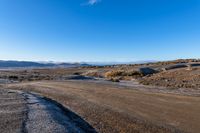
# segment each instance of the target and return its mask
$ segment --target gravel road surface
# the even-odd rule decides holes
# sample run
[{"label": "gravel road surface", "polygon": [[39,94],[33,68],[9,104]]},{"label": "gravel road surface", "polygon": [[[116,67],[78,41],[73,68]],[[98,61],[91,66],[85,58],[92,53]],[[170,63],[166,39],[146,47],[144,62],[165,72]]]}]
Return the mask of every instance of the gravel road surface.
[{"label": "gravel road surface", "polygon": [[0,132],[3,133],[76,133],[95,132],[95,130],[88,124],[83,120],[80,118],[75,114],[66,109],[61,105],[55,102],[35,94],[20,92],[22,91],[12,91],[0,89]]}]

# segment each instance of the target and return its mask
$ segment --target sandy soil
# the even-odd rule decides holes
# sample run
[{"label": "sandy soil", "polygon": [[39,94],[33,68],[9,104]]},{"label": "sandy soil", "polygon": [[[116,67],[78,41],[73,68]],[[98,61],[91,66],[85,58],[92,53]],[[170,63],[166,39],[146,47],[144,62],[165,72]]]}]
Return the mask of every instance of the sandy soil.
[{"label": "sandy soil", "polygon": [[124,133],[140,132],[142,133],[146,132],[153,133],[162,132],[160,133],[177,132],[182,132],[199,133],[200,129],[199,122],[200,124],[200,97],[196,96],[186,96],[173,93],[163,93],[157,92],[145,91],[145,89],[138,89],[138,85],[127,86],[112,84],[107,84],[99,82],[81,81],[67,81],[63,82],[53,81],[42,81],[38,82],[32,82],[9,85],[8,88],[17,89],[36,92],[53,99],[64,105],[66,107],[75,112],[92,125],[98,132],[107,133],[112,133],[110,132],[119,133],[117,132]]}]

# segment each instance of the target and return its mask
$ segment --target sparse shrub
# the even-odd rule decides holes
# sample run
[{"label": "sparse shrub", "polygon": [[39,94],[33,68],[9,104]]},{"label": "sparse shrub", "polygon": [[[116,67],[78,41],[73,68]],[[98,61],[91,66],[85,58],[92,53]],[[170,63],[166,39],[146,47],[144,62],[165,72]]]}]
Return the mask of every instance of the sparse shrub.
[{"label": "sparse shrub", "polygon": [[111,78],[110,80],[113,82],[120,82],[120,80],[116,78]]},{"label": "sparse shrub", "polygon": [[8,77],[10,81],[11,80],[18,80],[19,79],[18,76],[12,75]]},{"label": "sparse shrub", "polygon": [[81,73],[80,72],[77,72],[73,73],[73,75],[81,75]]},{"label": "sparse shrub", "polygon": [[125,76],[125,72],[121,70],[118,70],[114,71],[110,71],[106,73],[105,72],[105,77],[108,78],[112,77]]},{"label": "sparse shrub", "polygon": [[85,76],[95,77],[102,78],[103,77],[101,73],[102,72],[100,72],[96,70],[89,70],[91,71],[86,71],[88,72],[81,74]]},{"label": "sparse shrub", "polygon": [[131,72],[127,72],[127,76],[143,76],[141,75],[143,74],[138,71],[129,71]]},{"label": "sparse shrub", "polygon": [[142,77],[143,76],[142,73],[141,73],[138,71],[133,70],[131,71],[119,70],[115,70],[117,71],[110,71],[106,73],[105,72],[105,76],[106,78],[119,77]]}]

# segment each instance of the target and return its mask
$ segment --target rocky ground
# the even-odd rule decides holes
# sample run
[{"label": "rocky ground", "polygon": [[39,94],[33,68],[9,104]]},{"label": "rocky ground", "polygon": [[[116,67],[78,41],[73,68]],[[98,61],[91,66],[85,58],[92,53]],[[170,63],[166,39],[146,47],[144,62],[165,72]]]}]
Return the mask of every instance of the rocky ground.
[{"label": "rocky ground", "polygon": [[[88,76],[86,78],[103,78],[115,82],[119,82],[123,80],[131,81],[132,80],[137,80],[141,83],[147,85],[161,86],[175,88],[200,88],[200,61],[198,60],[174,60],[176,61],[160,62],[144,64],[121,65],[105,66],[93,66],[74,68],[59,68],[49,69],[45,68],[41,69],[25,69],[25,68],[14,70],[16,69],[6,70],[0,70],[0,83],[5,81],[13,83],[14,82],[20,82],[35,81],[48,80],[53,81],[58,80],[68,80],[70,75]],[[83,78],[85,77],[80,77]]]},{"label": "rocky ground", "polygon": [[[0,70],[0,89],[0,132],[38,132],[39,129],[44,132],[64,132],[80,132],[121,133],[131,133],[135,132],[142,133],[176,133],[178,132],[199,133],[200,113],[200,60],[179,60],[175,61],[151,63],[147,64],[123,65],[103,66],[94,66],[75,68],[36,69]],[[49,125],[47,129],[44,129],[46,123]],[[8,90],[21,90],[19,92]],[[38,125],[35,121],[39,121]]]},{"label": "rocky ground", "polygon": [[184,68],[180,69],[178,69],[174,70],[166,71],[159,73],[153,75],[148,77],[144,77],[144,78],[140,80],[142,84],[149,85],[162,86],[174,88],[191,88],[196,89],[200,88],[200,68],[194,68],[190,70],[188,70]]}]

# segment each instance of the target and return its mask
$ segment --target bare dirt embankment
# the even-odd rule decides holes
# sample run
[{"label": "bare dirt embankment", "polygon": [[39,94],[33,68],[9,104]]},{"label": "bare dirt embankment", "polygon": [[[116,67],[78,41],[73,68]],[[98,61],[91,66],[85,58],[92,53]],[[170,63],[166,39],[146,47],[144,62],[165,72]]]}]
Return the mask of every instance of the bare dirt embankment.
[{"label": "bare dirt embankment", "polygon": [[189,70],[184,68],[180,69],[173,70],[167,71],[166,71],[155,74],[149,77],[143,77],[145,78],[141,79],[141,83],[144,84],[149,85],[162,86],[174,88],[188,88],[199,89],[200,87],[200,68],[193,68]]},{"label": "bare dirt embankment", "polygon": [[23,83],[10,85],[7,87],[14,89],[18,89],[26,91],[32,91],[53,99],[64,105],[66,107],[75,112],[92,125],[98,132],[107,133],[119,133],[117,132],[126,133],[138,132],[145,133],[143,132],[155,133],[160,132],[158,133],[182,132],[199,133],[200,129],[199,122],[200,124],[200,114],[199,116],[200,108],[200,97],[187,96],[174,94],[173,93],[169,94],[146,91],[142,89],[140,90],[137,89],[138,86],[130,86],[132,87],[125,86],[101,83],[102,82],[80,81],[67,81],[63,82],[49,81],[43,81],[39,82],[35,82]]}]

